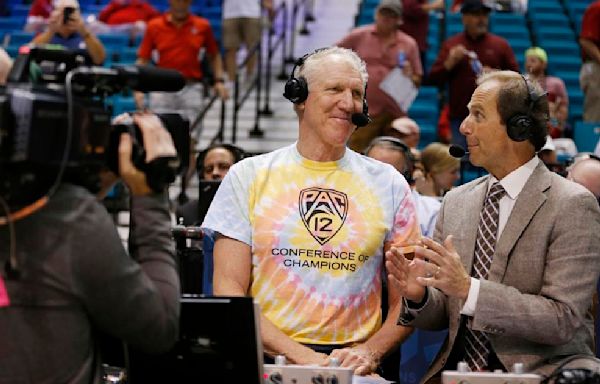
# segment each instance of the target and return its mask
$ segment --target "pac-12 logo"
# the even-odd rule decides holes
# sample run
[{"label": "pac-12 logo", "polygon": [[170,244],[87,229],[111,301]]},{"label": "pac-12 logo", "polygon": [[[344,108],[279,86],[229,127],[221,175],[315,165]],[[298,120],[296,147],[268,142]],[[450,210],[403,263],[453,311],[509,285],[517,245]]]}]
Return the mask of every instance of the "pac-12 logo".
[{"label": "pac-12 logo", "polygon": [[314,187],[301,190],[299,196],[299,210],[304,224],[308,231],[319,244],[323,245],[336,235],[341,228],[346,218],[348,210],[348,199],[346,194],[335,190]]}]

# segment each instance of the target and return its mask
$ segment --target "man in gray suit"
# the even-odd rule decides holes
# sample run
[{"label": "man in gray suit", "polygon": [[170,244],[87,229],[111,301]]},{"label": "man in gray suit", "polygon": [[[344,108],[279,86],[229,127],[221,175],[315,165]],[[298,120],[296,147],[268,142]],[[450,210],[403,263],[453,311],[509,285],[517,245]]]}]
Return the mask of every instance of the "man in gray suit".
[{"label": "man in gray suit", "polygon": [[448,338],[421,382],[439,382],[442,369],[455,370],[459,361],[464,361],[474,370],[510,370],[515,362],[523,363],[526,370],[548,375],[562,362],[576,355],[584,355],[569,366],[588,367],[600,372],[600,364],[592,359],[593,323],[590,311],[592,297],[600,271],[600,210],[592,194],[584,188],[547,170],[534,154],[545,142],[548,107],[547,99],[539,87],[513,71],[497,71],[482,76],[468,106],[470,115],[461,123],[460,131],[466,138],[471,163],[486,169],[491,174],[454,189],[446,195],[438,217],[433,240],[424,238],[422,247],[416,247],[414,260],[406,260],[398,250],[393,249],[386,254],[389,279],[404,298],[399,324],[430,330],[449,329]]}]

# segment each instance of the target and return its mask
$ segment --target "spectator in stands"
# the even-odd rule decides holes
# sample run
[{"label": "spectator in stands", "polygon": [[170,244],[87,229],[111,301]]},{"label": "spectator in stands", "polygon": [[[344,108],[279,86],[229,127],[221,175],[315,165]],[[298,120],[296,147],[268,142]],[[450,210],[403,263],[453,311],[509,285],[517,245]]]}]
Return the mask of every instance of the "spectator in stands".
[{"label": "spectator in stands", "polygon": [[[225,50],[225,65],[229,81],[234,81],[237,70],[237,53],[240,47],[243,43],[247,51],[251,50],[256,44],[260,42],[262,35],[262,14],[261,5],[268,12],[270,19],[273,14],[273,4],[272,0],[224,0],[222,6],[222,13],[223,21],[222,28],[223,46]],[[255,78],[254,73],[257,55],[253,55],[247,62],[246,69],[246,82],[248,83]]]},{"label": "spectator in stands", "polygon": [[432,11],[445,9],[444,0],[414,0],[402,0],[403,8],[402,24],[400,26],[401,30],[415,39],[419,48],[422,66],[425,67],[426,59],[426,52],[428,47],[427,38],[429,27],[429,16]]},{"label": "spectator in stands", "polygon": [[[77,0],[57,0],[55,9],[51,12],[46,30],[33,38],[32,43],[37,44],[57,44],[62,46],[67,49],[80,52],[88,56],[93,64],[100,65],[104,62],[106,54],[104,46],[100,41],[92,32],[88,30],[81,16]],[[65,14],[65,9],[73,11],[69,14]]]},{"label": "spectator in stands", "polygon": [[348,147],[361,153],[375,136],[390,135],[390,124],[393,119],[407,115],[406,111],[402,110],[395,100],[380,88],[380,84],[393,69],[401,67],[404,74],[412,80],[415,86],[419,87],[422,76],[422,68],[418,46],[415,39],[398,29],[402,19],[402,4],[400,0],[381,0],[375,12],[375,24],[358,27],[340,41],[336,45],[354,50],[367,64],[369,79],[367,90],[367,98],[370,114],[373,119],[371,123],[355,132],[350,139]]},{"label": "spectator in stands", "polygon": [[558,162],[558,152],[555,144],[553,140],[550,136],[547,135],[546,142],[542,148],[538,151],[537,155],[550,171],[554,172],[562,176],[566,176],[565,168],[565,164]]},{"label": "spectator in stands", "polygon": [[126,33],[131,35],[132,41],[139,35],[143,35],[145,31],[147,23],[153,18],[160,15],[160,12],[145,0],[111,0],[101,11],[98,16],[98,20],[90,23],[90,27],[96,34],[107,33]]},{"label": "spectator in stands", "polygon": [[421,153],[421,163],[423,167],[423,178],[416,181],[417,190],[424,196],[432,196],[441,199],[447,191],[449,191],[460,177],[460,160],[454,157],[449,154],[449,146],[441,143],[431,143],[425,147]]},{"label": "spectator in stands", "polygon": [[[196,167],[198,179],[203,180],[219,181],[223,179],[229,170],[231,166],[241,160],[245,155],[241,149],[231,144],[214,144],[202,151],[197,158],[197,163]],[[177,208],[176,214],[178,218],[184,218],[183,225],[201,225],[198,221],[198,200],[194,199]]]},{"label": "spectator in stands", "polygon": [[437,85],[449,84],[449,115],[452,133],[452,143],[466,147],[466,142],[464,137],[459,131],[460,124],[468,114],[467,105],[472,94],[476,87],[476,77],[482,72],[489,69],[508,69],[519,72],[519,67],[513,52],[508,42],[503,38],[488,32],[490,7],[480,0],[464,0],[461,10],[464,32],[450,37],[443,43],[438,56],[428,75],[428,81]]},{"label": "spectator in stands", "polygon": [[7,77],[12,67],[12,60],[5,50],[2,48],[0,48],[0,86],[5,84],[7,79]]},{"label": "spectator in stands", "polygon": [[374,138],[366,149],[364,154],[367,156],[391,165],[404,177],[411,187],[412,195],[414,200],[422,235],[429,237],[433,236],[433,232],[441,203],[437,198],[422,195],[416,190],[413,176],[415,160],[410,147],[400,139],[390,136],[382,136]]},{"label": "spectator in stands", "polygon": [[600,158],[594,156],[592,157],[584,158],[574,163],[569,169],[567,178],[586,187],[595,197],[600,204]]},{"label": "spectator in stands", "polygon": [[[177,110],[193,122],[203,106],[204,87],[202,83],[206,74],[203,72],[199,57],[202,50],[204,50],[214,78],[214,91],[222,98],[228,98],[228,93],[224,85],[223,67],[218,45],[208,20],[192,14],[190,10],[192,0],[169,0],[169,9],[162,15],[150,21],[138,52],[138,64],[149,64],[154,50],[158,53],[157,67],[175,69],[182,73],[186,80],[187,84],[182,90],[176,93],[154,92],[150,94],[149,105],[152,111],[169,110]],[[135,93],[136,102],[138,109],[143,109],[145,105],[143,94]]]},{"label": "spectator in stands", "polygon": [[404,339],[410,330],[396,325],[399,297],[390,294],[388,315],[383,324],[381,314],[382,262],[383,250],[397,243],[408,253],[420,235],[413,199],[407,182],[391,167],[347,149],[347,141],[356,127],[350,120],[352,114],[363,109],[367,76],[366,65],[354,51],[332,46],[307,55],[293,76],[295,80],[304,79],[306,87],[290,96],[299,119],[299,137],[296,143],[270,153],[245,159],[232,167],[223,180],[202,226],[219,232],[215,245],[214,293],[218,295],[251,295],[260,305],[262,342],[269,357],[282,354],[293,364],[328,364],[329,358],[337,358],[342,366],[352,368],[356,374],[365,375],[375,371],[381,359]]},{"label": "spectator in stands", "polygon": [[545,51],[539,47],[531,47],[525,51],[525,66],[530,79],[538,82],[542,88],[547,92],[550,109],[549,131],[551,138],[559,138],[564,136],[567,125],[569,101],[567,91],[563,80],[557,77],[551,76],[547,76],[546,71],[548,61],[548,57]]},{"label": "spectator in stands", "polygon": [[600,0],[597,0],[590,4],[584,13],[579,41],[581,47],[583,64],[580,73],[580,84],[584,94],[583,120],[587,122],[600,122]]},{"label": "spectator in stands", "polygon": [[46,28],[48,24],[48,20],[52,11],[54,8],[54,0],[34,0],[30,7],[25,26],[25,31],[39,33],[43,32]]},{"label": "spectator in stands", "polygon": [[419,126],[416,121],[408,117],[402,117],[396,119],[392,121],[391,126],[391,136],[396,137],[402,140],[411,150],[414,154],[414,151],[417,147],[419,143],[420,137],[420,130]]}]

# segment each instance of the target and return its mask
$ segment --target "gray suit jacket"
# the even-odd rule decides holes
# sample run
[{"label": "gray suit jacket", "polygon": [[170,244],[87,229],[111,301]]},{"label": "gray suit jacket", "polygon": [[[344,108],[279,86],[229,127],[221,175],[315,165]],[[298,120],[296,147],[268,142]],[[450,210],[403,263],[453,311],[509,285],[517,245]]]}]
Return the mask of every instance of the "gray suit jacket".
[{"label": "gray suit jacket", "polygon": [[[538,372],[546,373],[551,367],[547,366],[537,369],[546,359],[577,354],[592,355],[593,321],[589,310],[600,271],[600,210],[594,196],[583,187],[552,173],[540,162],[520,193],[506,225],[497,243],[488,279],[482,280],[475,313],[472,318],[472,329],[486,332],[499,359],[509,370],[515,362],[523,362],[527,371],[535,367]],[[439,242],[453,234],[455,247],[467,271],[471,272],[479,217],[487,191],[488,175],[450,191],[444,199],[437,222],[434,238]],[[398,323],[430,330],[449,328],[449,337],[421,381],[425,382],[442,369],[455,342],[459,326],[463,301],[447,297],[439,290],[430,288],[427,303],[417,311],[404,307]]]}]

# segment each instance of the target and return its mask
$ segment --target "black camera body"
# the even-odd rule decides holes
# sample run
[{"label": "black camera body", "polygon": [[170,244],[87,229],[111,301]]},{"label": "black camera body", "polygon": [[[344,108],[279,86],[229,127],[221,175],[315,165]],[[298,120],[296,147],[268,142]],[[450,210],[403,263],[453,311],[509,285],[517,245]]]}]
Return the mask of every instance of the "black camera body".
[{"label": "black camera body", "polygon": [[35,48],[18,56],[8,77],[7,85],[0,89],[0,196],[12,196],[18,194],[24,183],[29,183],[42,172],[57,173],[62,167],[72,173],[96,173],[105,166],[118,174],[118,146],[120,134],[126,132],[132,135],[134,145],[132,159],[135,166],[146,173],[148,184],[155,191],[163,190],[166,185],[174,181],[176,175],[188,162],[190,146],[189,121],[176,113],[158,114],[173,139],[179,157],[158,158],[146,164],[141,131],[134,123],[111,125],[112,110],[106,96],[129,89],[151,90],[155,83],[160,90],[173,91],[183,87],[184,79],[178,72],[140,67],[107,68],[79,66],[85,59],[77,57],[75,52]]}]

